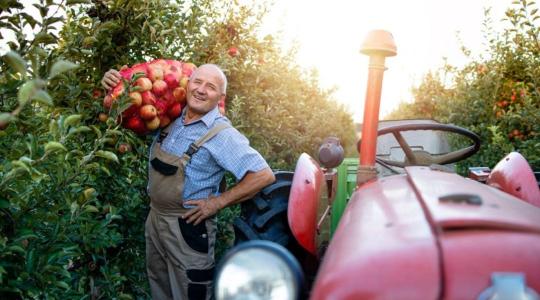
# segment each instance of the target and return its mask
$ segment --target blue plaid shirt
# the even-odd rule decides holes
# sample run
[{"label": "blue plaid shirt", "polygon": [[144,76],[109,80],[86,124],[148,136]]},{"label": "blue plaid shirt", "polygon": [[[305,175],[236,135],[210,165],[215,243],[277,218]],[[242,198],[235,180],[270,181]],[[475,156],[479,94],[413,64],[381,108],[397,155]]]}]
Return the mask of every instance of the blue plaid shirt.
[{"label": "blue plaid shirt", "polygon": [[[264,158],[254,149],[249,144],[248,139],[232,126],[223,130],[204,144],[200,148],[192,157],[185,171],[185,180],[183,197],[184,201],[190,200],[205,199],[212,195],[217,195],[220,182],[226,170],[230,172],[239,180],[243,178],[248,171],[257,172],[269,167]],[[190,144],[202,137],[214,124],[224,122],[231,124],[228,119],[220,114],[217,107],[198,120],[189,124],[184,124],[185,109],[180,117],[175,120],[169,133],[162,143],[162,149],[167,152],[181,157],[187,150]]]}]

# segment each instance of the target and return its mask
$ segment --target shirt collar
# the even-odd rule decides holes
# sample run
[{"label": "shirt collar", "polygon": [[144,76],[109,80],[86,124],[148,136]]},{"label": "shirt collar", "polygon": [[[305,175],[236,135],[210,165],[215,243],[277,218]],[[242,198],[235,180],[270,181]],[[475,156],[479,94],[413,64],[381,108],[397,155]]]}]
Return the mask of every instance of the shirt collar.
[{"label": "shirt collar", "polygon": [[201,118],[193,123],[187,124],[184,123],[185,117],[185,115],[187,111],[187,105],[185,109],[184,107],[181,117],[183,125],[189,125],[194,124],[198,122],[203,122],[209,129],[213,124],[214,122],[220,115],[219,111],[218,106],[208,112]]}]

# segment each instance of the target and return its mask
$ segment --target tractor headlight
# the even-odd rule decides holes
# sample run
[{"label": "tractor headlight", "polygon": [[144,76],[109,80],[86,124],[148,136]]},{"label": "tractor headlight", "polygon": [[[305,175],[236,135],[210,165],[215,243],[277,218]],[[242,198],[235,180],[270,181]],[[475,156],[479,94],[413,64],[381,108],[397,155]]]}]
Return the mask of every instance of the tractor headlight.
[{"label": "tractor headlight", "polygon": [[224,257],[216,275],[215,295],[218,300],[233,299],[247,299],[251,300],[260,299],[298,299],[300,294],[300,290],[303,283],[303,276],[299,265],[295,258],[284,248],[277,244],[267,241],[258,241],[246,242],[234,248]]}]

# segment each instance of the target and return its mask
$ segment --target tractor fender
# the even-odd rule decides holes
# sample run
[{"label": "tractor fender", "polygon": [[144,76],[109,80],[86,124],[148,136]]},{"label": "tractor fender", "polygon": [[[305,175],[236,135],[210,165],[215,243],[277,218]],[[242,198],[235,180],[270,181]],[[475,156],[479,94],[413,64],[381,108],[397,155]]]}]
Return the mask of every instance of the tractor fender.
[{"label": "tractor fender", "polygon": [[295,170],[289,197],[288,208],[287,214],[289,226],[294,237],[302,247],[315,256],[317,255],[316,242],[317,213],[321,186],[324,181],[323,173],[317,162],[307,154],[303,153],[298,159]]},{"label": "tractor fender", "polygon": [[537,181],[531,168],[526,159],[519,152],[511,152],[498,163],[491,172],[487,180],[487,184],[491,186],[499,189],[505,192],[521,199],[540,208],[540,192]]}]

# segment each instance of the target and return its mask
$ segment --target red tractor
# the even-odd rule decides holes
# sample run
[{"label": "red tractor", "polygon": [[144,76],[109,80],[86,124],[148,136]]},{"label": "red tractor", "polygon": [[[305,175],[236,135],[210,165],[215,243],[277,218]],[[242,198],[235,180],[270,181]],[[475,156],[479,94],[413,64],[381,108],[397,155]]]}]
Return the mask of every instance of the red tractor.
[{"label": "red tractor", "polygon": [[540,194],[538,178],[524,158],[518,153],[510,153],[491,170],[484,168],[471,168],[469,179],[455,173],[453,164],[474,154],[479,149],[480,141],[476,134],[460,127],[424,120],[378,122],[378,116],[385,57],[397,54],[391,34],[383,31],[373,31],[363,44],[362,52],[370,56],[370,69],[361,139],[359,160],[343,160],[343,150],[335,138],[328,138],[319,150],[319,161],[323,167],[307,154],[301,154],[294,172],[276,172],[277,181],[242,206],[242,215],[235,223],[236,238],[241,242],[224,257],[216,275],[216,299],[539,299],[540,285]]}]

